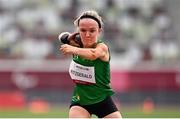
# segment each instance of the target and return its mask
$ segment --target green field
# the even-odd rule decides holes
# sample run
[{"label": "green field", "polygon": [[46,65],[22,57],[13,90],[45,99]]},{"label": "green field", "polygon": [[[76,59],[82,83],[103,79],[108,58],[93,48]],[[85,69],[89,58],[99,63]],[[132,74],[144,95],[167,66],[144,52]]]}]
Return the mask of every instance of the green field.
[{"label": "green field", "polygon": [[[180,118],[180,107],[176,106],[161,106],[155,107],[153,111],[152,112],[147,114],[143,112],[141,107],[139,106],[121,106],[120,111],[121,109],[122,116],[125,118]],[[21,110],[17,111],[13,110],[1,110],[0,113],[0,118],[67,118],[68,116],[68,107],[65,106],[61,107],[63,106],[54,108],[56,107],[50,108],[50,110],[48,112],[44,113],[33,113],[29,111],[28,110],[28,109]],[[94,115],[93,117],[95,117]]]}]

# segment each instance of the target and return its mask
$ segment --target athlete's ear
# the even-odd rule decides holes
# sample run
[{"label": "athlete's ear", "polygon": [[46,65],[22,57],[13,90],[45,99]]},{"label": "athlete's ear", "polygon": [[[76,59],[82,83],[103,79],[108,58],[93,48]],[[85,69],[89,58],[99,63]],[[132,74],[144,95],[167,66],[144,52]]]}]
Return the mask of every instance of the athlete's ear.
[{"label": "athlete's ear", "polygon": [[101,28],[99,28],[98,31],[99,35],[102,33],[103,29]]},{"label": "athlete's ear", "polygon": [[79,34],[79,27],[77,27],[75,32],[78,32]]},{"label": "athlete's ear", "polygon": [[99,28],[98,31],[100,34],[102,32],[102,28]]}]

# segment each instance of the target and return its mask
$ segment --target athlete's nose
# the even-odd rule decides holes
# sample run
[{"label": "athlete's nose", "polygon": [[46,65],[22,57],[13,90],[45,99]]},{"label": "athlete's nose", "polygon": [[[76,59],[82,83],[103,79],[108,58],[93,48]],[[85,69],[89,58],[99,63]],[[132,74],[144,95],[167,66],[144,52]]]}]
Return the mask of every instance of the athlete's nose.
[{"label": "athlete's nose", "polygon": [[85,36],[86,34],[86,37],[90,36],[90,33],[88,32],[86,32]]}]

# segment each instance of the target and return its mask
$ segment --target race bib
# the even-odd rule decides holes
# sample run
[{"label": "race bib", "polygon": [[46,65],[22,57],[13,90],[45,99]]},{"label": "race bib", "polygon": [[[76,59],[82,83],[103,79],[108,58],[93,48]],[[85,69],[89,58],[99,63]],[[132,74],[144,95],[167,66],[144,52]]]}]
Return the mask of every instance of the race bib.
[{"label": "race bib", "polygon": [[71,64],[70,65],[69,72],[71,79],[85,82],[90,83],[96,83],[95,78],[94,66],[84,66],[77,63],[72,60]]}]

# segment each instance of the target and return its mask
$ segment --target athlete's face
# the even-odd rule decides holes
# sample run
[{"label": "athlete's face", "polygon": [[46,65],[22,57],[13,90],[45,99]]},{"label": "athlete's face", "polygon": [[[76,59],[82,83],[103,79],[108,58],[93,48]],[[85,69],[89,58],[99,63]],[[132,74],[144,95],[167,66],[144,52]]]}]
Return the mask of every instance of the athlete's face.
[{"label": "athlete's face", "polygon": [[81,19],[79,22],[79,31],[82,41],[82,42],[85,48],[86,47],[90,47],[95,43],[97,42],[97,38],[101,31],[101,30],[98,25],[98,23],[94,20],[90,18],[83,18],[85,19]]}]

